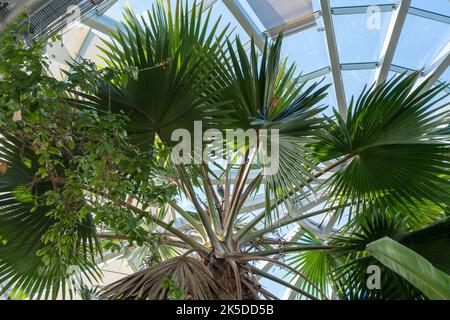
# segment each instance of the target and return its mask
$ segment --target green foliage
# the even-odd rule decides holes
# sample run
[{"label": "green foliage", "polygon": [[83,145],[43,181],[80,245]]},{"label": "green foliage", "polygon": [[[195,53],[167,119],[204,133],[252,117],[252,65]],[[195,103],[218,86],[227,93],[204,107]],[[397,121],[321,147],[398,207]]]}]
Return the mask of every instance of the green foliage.
[{"label": "green foliage", "polygon": [[210,11],[204,16],[202,5],[198,9],[194,4],[190,12],[178,1],[174,12],[169,6],[166,10],[162,2],[158,2],[146,16],[148,21],[137,17],[130,9],[126,10],[123,27],[125,31],[120,30],[112,36],[112,41],[105,41],[104,58],[110,69],[121,75],[116,82],[103,82],[96,94],[89,96],[79,93],[90,101],[89,102],[79,101],[79,104],[116,114],[126,113],[129,118],[126,129],[134,144],[144,150],[152,149],[156,135],[165,143],[170,145],[173,130],[181,128],[192,130],[194,121],[201,120],[205,129],[211,127],[219,127],[223,120],[225,101],[220,101],[218,94],[221,90],[216,79],[218,70],[214,65],[220,62],[219,49],[226,33],[226,29],[217,34],[219,21],[214,22],[209,30]]},{"label": "green foliage", "polygon": [[173,190],[165,184],[153,181],[155,164],[130,143],[124,125],[128,118],[121,114],[101,113],[91,110],[78,110],[69,103],[74,97],[70,92],[98,80],[88,73],[81,76],[80,69],[75,69],[66,82],[59,82],[48,74],[46,58],[41,55],[46,41],[40,40],[30,44],[23,41],[15,26],[1,36],[0,56],[2,60],[0,72],[0,132],[2,136],[0,160],[4,169],[0,178],[1,195],[0,200],[0,232],[2,239],[0,254],[0,282],[7,281],[4,290],[10,289],[28,297],[55,297],[59,293],[72,295],[73,291],[68,280],[73,266],[79,266],[90,282],[99,276],[94,261],[101,252],[96,237],[96,227],[102,225],[129,237],[130,241],[142,243],[147,236],[146,232],[137,226],[138,217],[121,208],[111,211],[105,209],[121,201],[126,202],[128,194],[132,194],[139,190],[144,199],[143,208],[160,201],[168,194],[173,194]]},{"label": "green foliage", "polygon": [[78,288],[78,293],[82,300],[96,300],[98,295],[99,295],[99,289],[97,288],[90,288],[83,284]]},{"label": "green foliage", "polygon": [[375,88],[371,87],[363,92],[357,100],[352,102],[345,122],[342,116],[336,113],[335,120],[327,118],[326,131],[316,146],[317,153],[323,161],[340,158],[348,161],[345,166],[330,178],[330,190],[335,201],[346,201],[375,203],[382,206],[413,205],[428,200],[442,207],[448,202],[448,190],[442,189],[448,182],[444,178],[447,173],[449,157],[449,144],[435,138],[439,126],[445,124],[443,115],[448,114],[447,104],[439,104],[441,99],[432,99],[445,88],[445,83],[423,93],[421,92],[425,83],[414,89],[414,85],[418,79],[419,72],[406,76],[399,76]]},{"label": "green foliage", "polygon": [[166,292],[167,298],[169,300],[185,300],[187,296],[186,294],[186,290],[181,286],[174,280],[173,280],[171,276],[170,276],[164,280],[162,288],[167,291]]},{"label": "green foliage", "polygon": [[324,108],[316,106],[326,95],[325,91],[329,86],[320,86],[316,83],[309,86],[305,83],[299,83],[299,77],[295,76],[296,66],[288,64],[287,60],[281,61],[281,52],[283,36],[281,33],[272,44],[267,38],[261,57],[257,52],[254,40],[250,44],[250,52],[249,54],[237,36],[235,43],[227,42],[230,58],[227,64],[228,78],[230,82],[225,93],[233,102],[232,106],[234,111],[233,116],[236,127],[244,129],[253,128],[277,128],[284,134],[294,137],[312,136],[319,127],[320,120],[316,117]]},{"label": "green foliage", "polygon": [[[312,177],[311,171],[316,167],[308,145],[314,140],[321,125],[320,113],[326,108],[319,103],[326,97],[326,91],[329,86],[322,86],[318,83],[309,84],[305,82],[301,83],[299,76],[295,76],[296,66],[281,59],[281,52],[283,35],[281,33],[272,44],[268,38],[261,56],[257,53],[255,42],[251,40],[249,53],[238,37],[233,43],[229,39],[227,53],[230,57],[227,61],[224,81],[227,85],[224,93],[225,99],[232,101],[232,126],[246,130],[250,128],[260,133],[262,129],[268,130],[269,134],[278,131],[279,137],[277,144],[279,151],[279,163],[277,163],[277,171],[268,169],[266,164],[266,196],[278,202],[287,198],[293,201],[297,190],[302,191],[298,186],[307,184],[307,180]],[[255,161],[255,167],[264,167],[263,164],[269,162],[263,157]],[[272,142],[268,140],[268,147],[271,148]],[[269,220],[272,215],[266,214]]]},{"label": "green foliage", "polygon": [[5,284],[4,291],[10,288],[16,293],[12,298],[19,298],[25,296],[37,298],[42,296],[55,298],[61,290],[69,289],[69,295],[74,294],[68,279],[71,275],[70,267],[79,265],[85,277],[91,281],[100,275],[95,270],[94,256],[98,249],[94,226],[91,215],[73,218],[73,211],[84,203],[71,202],[75,207],[71,212],[67,212],[65,219],[61,215],[61,210],[66,210],[58,204],[49,199],[55,199],[52,189],[52,184],[48,181],[37,179],[36,173],[39,165],[33,153],[28,150],[21,151],[18,141],[7,141],[3,140],[0,149],[0,159],[8,163],[8,172],[0,178],[0,233],[4,238],[4,243],[0,247],[0,281]]},{"label": "green foliage", "polygon": [[450,247],[450,220],[446,219],[425,228],[408,232],[405,220],[399,219],[399,215],[393,215],[386,212],[371,211],[364,214],[364,218],[357,222],[355,228],[348,236],[336,238],[333,244],[338,247],[335,252],[337,256],[337,260],[342,262],[333,272],[333,277],[343,297],[357,299],[403,299],[424,298],[421,293],[402,277],[393,272],[388,268],[382,265],[380,266],[382,275],[381,290],[368,290],[366,285],[367,269],[368,265],[380,265],[376,259],[367,254],[367,245],[385,237],[389,237],[414,250],[437,267],[441,267],[449,263],[447,253]]},{"label": "green foliage", "polygon": [[[333,261],[330,252],[326,251],[315,250],[313,251],[307,251],[294,255],[288,260],[289,264],[297,270],[300,270],[309,281],[305,281],[302,277],[292,277],[296,282],[296,286],[310,293],[315,296],[320,297],[320,293],[312,284],[318,287],[321,291],[325,293],[329,291],[328,288],[329,283],[328,278],[328,273],[332,266]],[[298,243],[302,245],[323,245],[323,242],[307,232]],[[298,294],[293,293],[292,298],[299,298]]]},{"label": "green foliage", "polygon": [[437,300],[450,300],[450,276],[436,268],[428,261],[414,251],[387,237],[385,237],[367,245],[367,252],[374,257],[390,269],[403,277],[417,288],[422,291],[427,298]]}]

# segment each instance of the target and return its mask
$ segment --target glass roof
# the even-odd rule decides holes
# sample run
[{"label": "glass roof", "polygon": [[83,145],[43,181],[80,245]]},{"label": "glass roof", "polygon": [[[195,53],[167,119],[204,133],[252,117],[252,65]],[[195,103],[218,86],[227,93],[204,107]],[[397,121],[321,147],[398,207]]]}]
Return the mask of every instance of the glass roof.
[{"label": "glass roof", "polygon": [[371,13],[367,13],[346,15],[337,15],[333,17],[338,50],[341,63],[356,63],[378,61],[380,53],[386,34],[392,12],[380,12],[380,21],[370,26],[370,20]]},{"label": "glass roof", "polygon": [[317,26],[301,32],[292,35],[285,38],[283,44],[283,55],[288,58],[290,62],[295,62],[297,66],[297,70],[303,74],[307,74],[322,68],[329,66],[327,47],[323,30],[323,18],[316,19]]},{"label": "glass roof", "polygon": [[373,81],[375,74],[375,69],[369,69],[367,70],[358,70],[344,71],[342,72],[344,86],[346,90],[346,95],[347,103],[349,106],[353,95],[356,101],[357,98],[363,90],[365,86]]},{"label": "glass roof", "polygon": [[412,0],[411,6],[415,8],[417,8],[429,11],[438,13],[443,15],[450,16],[450,8],[449,1],[447,0]]},{"label": "glass roof", "polygon": [[[403,66],[412,69],[419,69],[429,67],[433,61],[444,48],[450,40],[450,25],[445,23],[411,15],[408,15],[406,19],[394,58],[393,64]],[[450,7],[450,2],[447,2],[447,6]]]},{"label": "glass roof", "polygon": [[[209,0],[205,2],[208,6],[212,3],[212,17],[214,21],[220,18],[221,27],[229,23],[244,43],[250,39],[253,31],[244,29],[242,22],[237,19],[229,9],[229,3],[240,3],[238,8],[244,12],[244,17],[249,20],[259,34],[266,32],[264,25],[273,27],[275,23],[295,19],[291,13],[314,12],[315,24],[299,31],[286,32],[283,48],[283,55],[297,65],[297,70],[306,80],[325,77],[325,81],[330,81],[334,78],[326,76],[332,70],[322,13],[321,0],[295,0],[286,5],[286,0],[263,0],[259,8],[256,1],[250,0],[240,1]],[[383,57],[383,46],[389,34],[388,29],[394,18],[393,12],[399,4],[399,0],[328,0],[330,4],[336,44],[342,71],[341,75],[345,91],[345,99],[348,103],[353,95],[357,94],[366,83],[371,84],[375,79],[375,71]],[[434,60],[446,47],[450,39],[450,2],[446,0],[412,0],[392,59],[393,71],[398,72],[409,70],[424,69],[424,73],[431,67]],[[105,15],[115,20],[120,20],[125,6],[129,6],[139,14],[149,9],[157,0],[118,0],[106,11]],[[449,70],[445,70],[439,78],[440,81],[450,80]],[[328,102],[336,104],[336,98],[331,95]],[[173,5],[177,0],[170,0]],[[195,0],[189,0],[190,5]],[[289,27],[289,23],[284,26]]]},{"label": "glass roof", "polygon": [[336,7],[355,6],[371,6],[389,4],[395,4],[398,2],[395,0],[380,0],[376,1],[370,0],[330,0],[330,3],[332,7]]}]

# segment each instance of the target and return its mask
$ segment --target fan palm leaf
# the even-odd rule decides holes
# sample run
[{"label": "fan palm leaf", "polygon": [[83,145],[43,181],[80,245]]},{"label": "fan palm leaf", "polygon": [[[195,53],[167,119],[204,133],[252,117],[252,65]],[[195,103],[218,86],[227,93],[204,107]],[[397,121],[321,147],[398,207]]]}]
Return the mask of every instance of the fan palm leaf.
[{"label": "fan palm leaf", "polygon": [[367,202],[387,206],[402,204],[406,206],[429,200],[442,208],[448,200],[448,188],[443,188],[447,183],[446,175],[448,170],[449,152],[450,145],[443,139],[438,138],[436,134],[440,125],[445,125],[444,119],[448,111],[445,104],[439,104],[442,99],[434,99],[447,85],[443,84],[422,93],[423,84],[414,90],[414,86],[419,76],[418,72],[407,76],[401,75],[375,88],[366,89],[357,100],[352,102],[345,122],[343,117],[336,113],[336,119],[327,119],[325,132],[321,140],[315,147],[319,156],[323,160],[339,159],[346,164],[335,174],[328,181],[332,196],[336,201],[353,201],[357,203]]},{"label": "fan palm leaf", "polygon": [[97,94],[93,96],[77,93],[88,100],[84,102],[76,102],[82,106],[112,112],[116,114],[125,113],[130,119],[127,130],[135,144],[146,150],[151,149],[156,135],[167,144],[171,144],[171,133],[179,128],[193,130],[194,121],[201,121],[204,128],[219,127],[226,117],[226,106],[229,102],[218,99],[218,94],[221,90],[218,81],[216,64],[220,62],[219,52],[228,28],[218,32],[219,20],[210,25],[210,11],[204,16],[202,2],[199,9],[195,2],[189,13],[186,6],[177,0],[175,12],[164,7],[163,1],[158,1],[145,17],[139,18],[128,8],[124,15],[123,29],[112,35],[112,39],[106,42],[102,49],[105,62],[120,75],[114,83],[104,83],[99,86]]},{"label": "fan palm leaf", "polygon": [[13,136],[3,139],[0,145],[0,160],[8,168],[0,177],[0,283],[4,284],[3,292],[10,289],[14,293],[12,297],[21,298],[30,297],[35,298],[46,297],[55,299],[59,293],[64,297],[67,290],[71,296],[74,292],[69,278],[71,274],[70,267],[80,266],[82,273],[88,280],[92,280],[99,276],[94,260],[98,248],[94,224],[90,215],[80,220],[74,231],[77,241],[68,245],[70,249],[56,261],[44,261],[39,252],[46,247],[43,237],[49,229],[53,228],[57,221],[50,213],[54,208],[46,205],[35,206],[35,201],[53,187],[50,182],[36,180],[36,173],[39,166],[36,155],[28,148],[22,147],[22,143]]},{"label": "fan palm leaf", "polygon": [[[297,277],[292,278],[296,281],[296,286],[315,296],[320,297],[320,293],[311,283],[311,282],[323,292],[328,292],[329,288],[328,273],[331,268],[332,259],[329,251],[325,250],[322,251],[318,250],[307,251],[296,254],[289,258],[288,263],[296,269],[301,271],[309,281],[304,281],[304,279]],[[307,233],[298,241],[303,245],[319,246],[324,242],[317,238],[313,235],[309,233]],[[292,291],[291,296],[293,298],[299,298],[299,295]]]},{"label": "fan palm leaf", "polygon": [[[267,39],[261,56],[259,56],[253,39],[250,44],[250,52],[248,53],[238,37],[233,43],[228,40],[228,52],[229,56],[226,73],[228,78],[223,81],[228,84],[224,94],[226,98],[232,101],[232,116],[235,122],[234,126],[244,130],[253,129],[259,133],[263,130],[267,130],[269,138],[267,142],[268,151],[278,149],[278,160],[272,168],[268,169],[266,156],[270,154],[263,154],[255,161],[255,165],[262,169],[265,176],[266,189],[269,207],[271,199],[277,202],[291,194],[292,190],[306,183],[315,165],[306,144],[311,143],[320,125],[319,113],[325,109],[319,104],[325,97],[328,86],[318,83],[308,84],[299,82],[299,77],[295,76],[296,67],[281,59],[282,34],[272,43]],[[277,142],[269,140],[276,133],[280,134]],[[260,136],[261,140],[266,137]]]}]

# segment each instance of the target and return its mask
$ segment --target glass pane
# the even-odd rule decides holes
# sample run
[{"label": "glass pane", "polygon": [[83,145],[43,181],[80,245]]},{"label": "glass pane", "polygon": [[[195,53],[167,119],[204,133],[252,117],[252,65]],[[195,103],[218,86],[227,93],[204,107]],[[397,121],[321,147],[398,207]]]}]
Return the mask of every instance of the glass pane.
[{"label": "glass pane", "polygon": [[446,70],[440,78],[441,81],[445,81],[450,83],[450,68],[447,68]]},{"label": "glass pane", "polygon": [[[124,8],[127,6],[131,7],[136,14],[141,14],[152,8],[152,7],[156,2],[156,0],[148,0],[144,1],[140,0],[118,0],[111,8],[106,11],[105,15],[106,15],[116,20],[120,20],[123,16]],[[172,8],[175,8],[177,0],[170,0]],[[188,0],[188,6],[191,7],[195,0]],[[182,0],[183,6],[187,0]],[[201,1],[197,0],[197,4]],[[168,1],[166,0],[163,2],[165,3]]]},{"label": "glass pane", "polygon": [[380,52],[385,38],[392,13],[390,12],[383,12],[376,15],[366,14],[333,15],[333,18],[339,55],[341,63],[354,63],[378,61]]},{"label": "glass pane", "polygon": [[396,0],[380,0],[376,1],[372,0],[330,0],[331,7],[335,7],[356,6],[369,6],[374,5],[389,4],[393,4],[397,2]]},{"label": "glass pane", "polygon": [[263,24],[268,33],[273,36],[278,34],[282,29],[286,32],[292,30],[296,30],[309,28],[315,24],[312,3],[307,0],[293,0],[289,1],[269,0],[247,0],[248,3],[259,18],[259,19]]},{"label": "glass pane", "polygon": [[282,51],[284,56],[289,58],[289,62],[297,64],[297,71],[303,74],[307,74],[316,70],[329,66],[326,42],[325,41],[325,34],[323,31],[323,21],[321,17],[317,22],[318,26],[292,35],[284,39]]},{"label": "glass pane", "polygon": [[437,13],[444,15],[450,16],[450,2],[447,0],[412,0],[411,5],[411,7],[413,7]]},{"label": "glass pane", "polygon": [[[321,105],[328,107],[322,112],[322,114],[332,118],[333,115],[333,108],[337,109],[337,102],[336,97],[335,90],[333,85],[332,85],[328,88],[327,93],[328,95],[321,101]],[[324,85],[329,84],[333,84],[332,75],[331,76],[331,73],[325,76],[322,83]],[[319,78],[311,81],[318,81],[322,79],[323,78]]]},{"label": "glass pane", "polygon": [[126,6],[130,6],[136,14],[141,14],[148,9],[151,8],[152,4],[156,3],[156,0],[143,1],[135,0],[118,0],[111,8],[106,11],[105,15],[106,15],[116,20],[121,20],[123,15],[125,5]]},{"label": "glass pane", "polygon": [[394,56],[393,64],[413,69],[417,69],[429,67],[433,60],[446,45],[450,39],[450,26],[444,23],[411,15],[408,15]]},{"label": "glass pane", "polygon": [[313,11],[316,12],[314,11],[319,11],[321,8],[320,4],[320,0],[312,0]]},{"label": "glass pane", "polygon": [[244,30],[233,15],[228,9],[223,2],[220,0],[215,2],[212,8],[211,16],[210,21],[211,21],[210,25],[212,26],[214,22],[220,18],[220,21],[218,30],[223,30],[229,23],[230,25],[229,30],[234,30],[235,34],[239,35],[240,38],[243,43],[250,41],[250,38],[246,31]]},{"label": "glass pane", "polygon": [[[253,22],[258,30],[262,33],[265,31],[265,27],[264,26],[259,18],[253,10],[249,4],[247,0],[245,1],[241,1],[242,8],[243,8],[245,12]],[[219,1],[224,1],[222,0],[216,0]]]},{"label": "glass pane", "polygon": [[356,101],[360,95],[366,85],[369,86],[371,85],[374,79],[375,70],[353,70],[351,71],[343,71],[342,74],[346,97],[347,103],[350,107],[350,102],[353,96]]}]

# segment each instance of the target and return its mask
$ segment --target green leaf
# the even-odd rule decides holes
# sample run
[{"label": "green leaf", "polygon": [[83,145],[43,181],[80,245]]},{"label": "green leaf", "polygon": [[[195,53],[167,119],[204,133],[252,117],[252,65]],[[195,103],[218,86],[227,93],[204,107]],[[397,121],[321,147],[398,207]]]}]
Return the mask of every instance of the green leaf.
[{"label": "green leaf", "polygon": [[367,253],[366,249],[367,245],[380,239],[388,237],[415,251],[439,269],[448,273],[449,268],[448,253],[450,249],[450,219],[443,219],[417,230],[416,223],[411,224],[412,219],[408,216],[408,212],[403,208],[404,212],[398,212],[399,208],[392,208],[388,210],[366,209],[355,213],[356,217],[342,236],[335,236],[331,244],[337,248],[332,253],[335,265],[330,275],[336,284],[340,296],[344,299],[358,299],[409,300],[426,298],[422,293],[405,279],[385,266],[380,264],[381,276],[381,290],[369,290],[366,284],[367,276],[366,271],[369,266],[379,263],[376,259]]},{"label": "green leaf", "polygon": [[127,125],[127,132],[134,144],[144,150],[152,150],[156,134],[164,143],[171,144],[171,132],[180,128],[193,130],[194,121],[203,121],[204,130],[212,127],[219,128],[224,124],[228,102],[221,100],[218,72],[222,71],[215,65],[220,64],[219,50],[223,47],[227,28],[218,32],[219,20],[209,24],[209,19],[204,19],[205,12],[195,10],[196,4],[189,8],[180,1],[176,2],[176,11],[167,10],[162,2],[158,1],[142,18],[134,13],[130,8],[126,8],[121,30],[112,35],[112,41],[106,41],[102,49],[104,60],[117,76],[114,82],[107,82],[100,78],[98,92],[93,96],[81,92],[77,93],[88,100],[73,102],[81,108],[88,108],[115,114],[125,113],[129,118]]},{"label": "green leaf", "polygon": [[439,85],[422,93],[423,85],[414,90],[414,85],[421,73],[416,72],[407,76],[401,75],[375,88],[365,89],[357,100],[351,103],[346,120],[336,112],[335,119],[327,119],[324,133],[315,148],[322,161],[345,159],[345,163],[329,180],[332,199],[345,202],[374,203],[384,206],[400,205],[413,206],[418,202],[428,200],[443,208],[448,202],[449,191],[442,187],[448,183],[445,178],[448,168],[450,146],[442,136],[437,135],[440,126],[445,126],[445,117],[449,112],[447,106],[438,95],[446,88],[446,84]]},{"label": "green leaf", "polygon": [[[230,58],[226,60],[227,76],[223,81],[227,84],[224,92],[225,100],[232,100],[232,112],[233,125],[244,130],[255,129],[259,134],[261,129],[268,130],[268,147],[272,150],[278,147],[279,153],[276,165],[271,169],[263,163],[268,163],[266,155],[261,155],[255,162],[255,166],[266,168],[266,197],[278,203],[285,199],[293,194],[293,189],[300,184],[309,187],[307,181],[312,178],[311,169],[316,169],[308,144],[313,140],[320,128],[320,119],[318,115],[325,109],[320,103],[326,96],[327,85],[322,85],[318,82],[310,84],[306,82],[300,83],[299,77],[295,76],[295,64],[289,65],[287,60],[282,60],[281,53],[283,36],[281,33],[274,42],[266,38],[265,46],[261,56],[257,54],[257,47],[252,39],[249,54],[238,36],[234,42],[228,41],[228,51]],[[279,139],[271,140],[274,132],[279,133]]]},{"label": "green leaf", "polygon": [[367,251],[379,261],[392,270],[400,275],[416,287],[430,299],[437,300],[450,300],[450,277],[446,274],[433,266],[430,262],[412,250],[391,239],[388,236],[367,245]]},{"label": "green leaf", "polygon": [[45,243],[44,238],[49,230],[55,227],[59,221],[51,214],[55,207],[43,205],[34,206],[33,200],[41,198],[44,193],[51,189],[51,184],[45,181],[38,182],[31,188],[39,166],[35,155],[29,148],[23,147],[23,143],[8,135],[4,138],[0,147],[0,159],[9,163],[9,170],[0,180],[0,233],[5,242],[0,251],[0,281],[3,285],[0,295],[9,288],[15,293],[14,298],[19,298],[24,295],[37,299],[42,297],[55,299],[60,292],[65,297],[66,293],[62,288],[68,288],[70,296],[73,293],[70,288],[69,274],[68,270],[70,266],[79,266],[83,274],[90,280],[97,278],[99,274],[92,260],[98,250],[95,228],[93,224],[91,215],[86,215],[75,228],[74,233],[77,243],[72,243],[69,251],[60,255],[58,261],[49,261],[52,259],[45,253],[52,252]]}]

